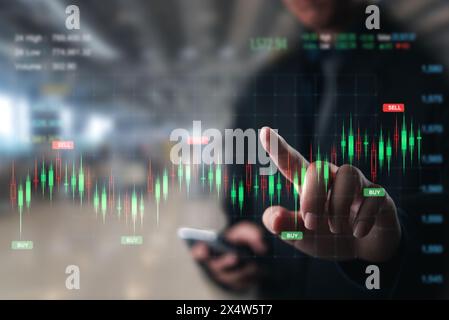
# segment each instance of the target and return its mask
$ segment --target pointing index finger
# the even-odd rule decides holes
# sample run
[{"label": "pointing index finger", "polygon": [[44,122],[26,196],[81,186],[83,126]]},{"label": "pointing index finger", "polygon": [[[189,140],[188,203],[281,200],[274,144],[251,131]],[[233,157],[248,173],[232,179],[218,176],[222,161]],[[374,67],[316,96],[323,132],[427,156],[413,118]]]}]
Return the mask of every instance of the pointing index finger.
[{"label": "pointing index finger", "polygon": [[280,171],[292,184],[294,180],[295,173],[299,173],[303,166],[308,167],[309,163],[301,154],[292,147],[278,134],[272,129],[268,127],[263,127],[260,131],[260,140],[263,147]]}]

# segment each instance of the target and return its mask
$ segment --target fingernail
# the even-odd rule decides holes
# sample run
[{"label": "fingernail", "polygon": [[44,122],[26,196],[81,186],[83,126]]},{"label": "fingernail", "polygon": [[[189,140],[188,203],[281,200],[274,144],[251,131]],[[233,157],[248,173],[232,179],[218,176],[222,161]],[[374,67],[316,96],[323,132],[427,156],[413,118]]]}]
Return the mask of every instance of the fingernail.
[{"label": "fingernail", "polygon": [[314,230],[317,228],[318,224],[318,217],[316,214],[308,212],[305,216],[305,222],[304,220],[305,226],[306,228],[310,230]]},{"label": "fingernail", "polygon": [[236,264],[238,261],[238,257],[234,254],[230,254],[227,259],[227,263],[232,264]]},{"label": "fingernail", "polygon": [[353,234],[355,238],[362,238],[367,235],[370,229],[371,223],[367,221],[360,221],[356,223]]},{"label": "fingernail", "polygon": [[272,209],[270,223],[271,223],[270,228],[272,232],[276,232],[277,230],[276,231],[274,227],[275,225],[275,221],[277,217],[277,215]]}]

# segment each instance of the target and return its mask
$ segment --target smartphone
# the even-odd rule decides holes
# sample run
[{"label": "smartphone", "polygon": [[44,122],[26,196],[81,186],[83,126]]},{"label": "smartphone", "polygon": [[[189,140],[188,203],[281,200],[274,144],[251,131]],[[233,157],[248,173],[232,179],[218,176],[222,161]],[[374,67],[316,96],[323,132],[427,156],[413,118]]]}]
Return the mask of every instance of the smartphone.
[{"label": "smartphone", "polygon": [[208,246],[210,250],[212,255],[221,255],[227,253],[234,253],[242,257],[252,256],[254,254],[250,248],[246,246],[239,246],[232,244],[227,241],[220,235],[216,232],[211,230],[206,230],[191,228],[184,227],[178,229],[178,237],[186,242],[189,247],[192,247],[195,243],[199,242],[203,242]]}]

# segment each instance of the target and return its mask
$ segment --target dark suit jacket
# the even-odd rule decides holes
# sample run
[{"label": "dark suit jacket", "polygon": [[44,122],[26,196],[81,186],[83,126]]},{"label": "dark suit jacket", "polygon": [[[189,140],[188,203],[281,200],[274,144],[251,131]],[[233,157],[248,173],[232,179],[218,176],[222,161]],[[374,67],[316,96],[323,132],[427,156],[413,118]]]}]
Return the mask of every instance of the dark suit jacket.
[{"label": "dark suit jacket", "polygon": [[[382,103],[398,102],[405,103],[407,119],[413,119],[415,126],[431,123],[448,123],[447,113],[441,106],[427,105],[423,103],[421,94],[446,90],[442,80],[422,73],[422,65],[433,61],[415,43],[409,51],[350,50],[346,51],[308,51],[298,48],[279,58],[248,82],[247,89],[242,91],[235,112],[235,128],[250,128],[257,129],[266,126],[278,129],[287,142],[309,158],[311,144],[316,155],[318,144],[323,155],[328,154],[333,143],[339,148],[338,138],[343,122],[348,126],[350,115],[353,119],[353,125],[372,133],[393,131],[395,115],[382,113]],[[266,234],[266,240],[271,248],[266,257],[256,259],[269,271],[260,282],[260,296],[272,298],[378,298],[426,296],[436,294],[422,286],[421,275],[430,266],[419,251],[420,243],[424,237],[419,221],[420,214],[428,212],[438,212],[447,207],[444,194],[429,195],[421,192],[422,179],[430,170],[427,166],[407,163],[407,170],[403,173],[399,159],[388,176],[385,168],[378,175],[377,183],[385,187],[395,201],[399,211],[403,237],[397,256],[387,263],[379,265],[381,272],[381,290],[367,290],[365,286],[365,262],[356,260],[340,263],[326,261],[309,257],[294,249],[272,235]],[[242,212],[230,202],[226,204],[230,225],[242,220],[250,220],[261,225],[261,215],[269,205],[267,201],[263,203],[261,197],[250,196],[246,198]],[[433,139],[424,135],[423,152],[431,153],[443,150],[442,139]],[[230,175],[236,179],[245,179],[245,167],[236,165],[230,168]],[[361,161],[353,163],[370,179],[370,163]],[[284,207],[293,208],[292,197],[283,196],[281,202]],[[382,31],[386,33],[400,29],[384,21]],[[327,115],[329,120],[324,125],[319,121]],[[441,178],[441,182],[447,186],[447,179]],[[397,122],[402,123],[401,114]],[[339,157],[339,165],[344,163]]]}]

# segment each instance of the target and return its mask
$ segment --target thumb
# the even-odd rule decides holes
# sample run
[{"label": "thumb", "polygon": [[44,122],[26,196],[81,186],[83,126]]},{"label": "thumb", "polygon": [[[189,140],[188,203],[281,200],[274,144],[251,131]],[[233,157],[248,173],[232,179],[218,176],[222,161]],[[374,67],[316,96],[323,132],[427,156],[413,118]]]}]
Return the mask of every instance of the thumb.
[{"label": "thumb", "polygon": [[301,154],[292,147],[278,134],[272,129],[268,127],[263,127],[260,131],[259,137],[263,147],[283,175],[285,177],[291,182],[293,182],[295,173],[300,172],[302,166],[308,167],[309,163]]},{"label": "thumb", "polygon": [[291,232],[293,231],[297,232],[301,232],[303,236],[299,241],[295,240],[288,240],[282,239],[282,240],[300,250],[306,253],[310,252],[310,239],[315,240],[309,235],[311,235],[309,230],[305,228],[303,220],[299,212],[290,211],[285,208],[278,206],[273,206],[266,209],[263,215],[263,222],[266,228],[272,233],[281,237],[282,232],[285,231]]},{"label": "thumb", "polygon": [[276,235],[280,234],[283,231],[297,231],[298,227],[302,222],[301,215],[297,212],[290,211],[285,208],[278,206],[273,206],[266,209],[263,215],[262,219],[265,226],[270,232]]}]

